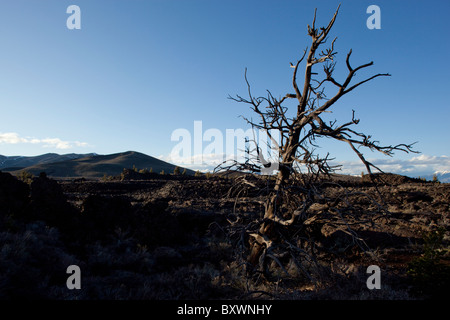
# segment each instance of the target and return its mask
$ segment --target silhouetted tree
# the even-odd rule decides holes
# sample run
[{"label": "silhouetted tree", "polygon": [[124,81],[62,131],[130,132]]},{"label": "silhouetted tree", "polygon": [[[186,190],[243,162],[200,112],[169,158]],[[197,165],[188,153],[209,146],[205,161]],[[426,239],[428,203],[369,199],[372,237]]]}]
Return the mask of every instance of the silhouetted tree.
[{"label": "silhouetted tree", "polygon": [[[298,237],[305,229],[304,222],[319,210],[312,210],[312,204],[320,204],[323,212],[338,215],[337,206],[339,200],[331,202],[324,199],[317,182],[324,176],[328,176],[336,170],[337,166],[331,166],[329,155],[321,156],[315,153],[316,141],[323,137],[346,143],[362,162],[371,177],[373,168],[382,171],[364,158],[361,147],[392,156],[394,151],[414,152],[411,144],[403,144],[383,146],[366,134],[355,131],[354,127],[359,121],[353,111],[351,120],[340,124],[336,121],[326,122],[323,117],[345,95],[362,85],[376,78],[391,76],[387,73],[378,73],[353,84],[353,80],[358,72],[373,65],[371,62],[354,67],[350,61],[352,50],[348,52],[345,61],[347,69],[347,76],[341,80],[335,78],[335,38],[324,48],[339,11],[338,7],[328,25],[320,28],[316,27],[316,10],[313,19],[312,26],[308,25],[307,30],[312,41],[310,46],[306,48],[298,61],[290,64],[293,71],[292,82],[293,92],[277,98],[268,90],[266,96],[254,97],[245,71],[245,75],[248,91],[248,99],[241,96],[229,97],[235,101],[248,104],[260,121],[244,118],[255,130],[264,130],[272,141],[271,147],[276,148],[278,168],[274,181],[270,186],[263,217],[249,224],[245,230],[249,240],[249,253],[247,261],[254,267],[265,268],[266,259],[270,258],[280,264],[281,257],[291,256],[301,269],[300,259],[294,257],[304,251],[292,238],[294,234]],[[254,173],[260,173],[271,164],[263,155],[261,145],[256,141],[249,141],[255,145],[253,156],[248,156],[244,162],[236,160],[228,161],[217,167],[215,171],[232,170]],[[304,63],[303,83],[299,85],[298,76],[302,63]],[[325,84],[334,89],[334,95],[328,97],[325,92]],[[237,180],[243,184],[255,185],[244,176]],[[296,106],[294,110],[286,106],[287,101],[295,101]],[[279,132],[279,139],[275,139],[273,131]]]}]

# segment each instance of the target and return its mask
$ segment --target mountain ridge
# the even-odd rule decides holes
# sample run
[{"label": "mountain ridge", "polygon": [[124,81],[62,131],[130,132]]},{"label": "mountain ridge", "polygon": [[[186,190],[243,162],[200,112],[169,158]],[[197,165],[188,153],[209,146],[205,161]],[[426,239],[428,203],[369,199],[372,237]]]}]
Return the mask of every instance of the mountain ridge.
[{"label": "mountain ridge", "polygon": [[[67,154],[48,153],[36,156],[6,156],[0,155],[0,171],[9,172],[16,175],[25,170],[37,175],[41,172],[46,172],[48,176],[59,177],[74,177],[97,178],[106,175],[118,175],[126,168],[148,169],[152,168],[154,172],[158,173],[163,170],[167,173],[172,173],[176,165],[164,161],[148,155],[135,151],[126,151],[117,153],[102,155],[94,153],[80,154],[71,153]],[[419,175],[430,182],[435,174],[440,182],[450,183],[450,171],[437,171],[433,174]],[[186,168],[188,174],[194,174],[194,171]],[[410,177],[415,178],[420,177],[415,175]],[[185,169],[180,167],[181,170]]]},{"label": "mountain ridge", "polygon": [[[31,163],[31,165],[22,167],[17,165],[8,167],[0,166],[0,170],[14,174],[18,174],[22,171],[28,171],[34,175],[38,175],[44,171],[49,177],[66,178],[77,178],[81,177],[88,178],[99,178],[106,175],[111,176],[120,174],[124,168],[151,169],[155,172],[159,173],[163,170],[167,173],[171,173],[175,169],[176,165],[164,161],[142,153],[134,151],[127,151],[116,153],[103,155],[95,154],[80,154],[58,155],[61,157],[52,156],[48,156],[57,154],[47,154],[34,157],[27,157],[27,163]],[[194,171],[186,168],[187,174],[194,174]],[[5,162],[4,156],[0,156],[0,164]],[[44,161],[43,158],[51,158],[56,161]],[[9,163],[14,164],[11,158]],[[21,160],[19,156],[16,160]],[[181,170],[185,169],[180,167]]]},{"label": "mountain ridge", "polygon": [[431,181],[435,175],[436,177],[438,180],[438,181],[446,183],[450,183],[450,172],[446,171],[437,171],[433,174],[425,175],[422,177],[424,178]]},{"label": "mountain ridge", "polygon": [[90,156],[96,155],[95,153],[79,154],[72,153],[66,154],[46,153],[41,155],[35,156],[6,156],[0,155],[0,170],[1,170],[13,167],[23,168],[38,164],[48,163],[68,160],[80,158]]}]

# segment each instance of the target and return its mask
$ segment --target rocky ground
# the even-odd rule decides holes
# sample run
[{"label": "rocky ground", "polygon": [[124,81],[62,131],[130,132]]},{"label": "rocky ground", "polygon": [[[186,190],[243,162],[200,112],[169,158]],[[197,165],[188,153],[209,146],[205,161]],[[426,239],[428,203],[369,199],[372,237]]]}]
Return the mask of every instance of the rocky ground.
[{"label": "rocky ground", "polygon": [[[143,177],[129,175],[101,180],[72,179],[54,180],[41,176],[23,182],[9,174],[0,172],[0,298],[90,299],[407,299],[448,298],[450,254],[450,184],[426,182],[393,175],[384,175],[377,185],[363,177],[338,177],[321,186],[325,195],[331,198],[342,197],[344,203],[351,203],[351,209],[345,211],[345,229],[338,217],[327,214],[324,204],[313,205],[305,224],[314,225],[318,261],[326,271],[313,281],[296,272],[269,279],[263,276],[249,277],[239,259],[242,250],[229,235],[230,222],[238,215],[250,220],[261,215],[264,207],[264,193],[258,188],[236,189],[235,178],[214,177],[160,176]],[[82,290],[68,290],[66,286],[66,267],[77,264],[83,272]],[[369,290],[366,285],[368,265],[379,265],[381,272],[381,290]],[[358,242],[348,234],[348,225],[357,235]]]}]

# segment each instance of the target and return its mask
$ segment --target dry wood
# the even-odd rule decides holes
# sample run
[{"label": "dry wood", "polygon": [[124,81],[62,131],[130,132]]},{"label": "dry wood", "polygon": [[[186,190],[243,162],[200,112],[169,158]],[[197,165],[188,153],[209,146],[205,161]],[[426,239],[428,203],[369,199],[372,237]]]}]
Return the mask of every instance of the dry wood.
[{"label": "dry wood", "polygon": [[[315,153],[316,142],[318,138],[324,137],[348,144],[365,166],[372,178],[372,169],[381,171],[377,166],[366,160],[361,149],[376,151],[391,157],[395,151],[414,152],[413,144],[381,145],[370,136],[352,129],[359,123],[353,110],[351,120],[339,125],[337,121],[327,122],[322,118],[324,113],[331,113],[330,109],[344,96],[364,84],[379,77],[389,77],[389,73],[379,73],[354,83],[357,72],[373,66],[372,61],[353,68],[350,61],[352,50],[346,55],[347,76],[341,80],[336,79],[333,74],[335,69],[335,49],[336,37],[325,49],[329,35],[338,15],[339,6],[326,27],[316,28],[316,10],[311,27],[307,25],[307,31],[312,40],[311,45],[304,50],[300,58],[295,64],[289,63],[293,69],[292,86],[295,93],[289,92],[277,99],[269,90],[266,96],[253,96],[246,69],[244,75],[247,86],[248,98],[237,95],[229,99],[246,104],[259,116],[259,121],[243,117],[254,130],[264,129],[272,140],[271,130],[277,130],[280,134],[280,142],[274,143],[279,167],[277,174],[271,177],[263,187],[245,177],[237,179],[240,187],[264,190],[266,195],[264,217],[248,224],[246,229],[240,229],[241,244],[245,233],[250,240],[250,247],[248,261],[255,267],[263,268],[265,258],[273,259],[287,273],[275,251],[281,253],[288,252],[294,262],[305,274],[309,274],[302,265],[299,255],[305,253],[288,235],[301,238],[314,247],[314,241],[304,234],[311,225],[335,216],[344,227],[342,231],[352,237],[354,243],[364,250],[368,249],[363,240],[351,228],[352,223],[345,220],[344,211],[352,206],[348,199],[350,191],[334,199],[326,199],[323,195],[321,181],[337,170],[339,166],[331,166],[329,154],[321,156]],[[261,146],[254,140],[256,155],[251,155],[243,162],[234,161],[225,162],[217,167],[216,171],[232,171],[259,174],[267,163],[260,155]],[[327,83],[338,91],[329,99],[325,93]],[[297,105],[294,116],[285,104],[293,99]],[[298,82],[299,69],[304,62],[304,76],[302,86]],[[322,74],[313,69],[322,64]],[[382,205],[374,201],[381,212],[384,210]],[[312,248],[306,255],[314,258]]]}]

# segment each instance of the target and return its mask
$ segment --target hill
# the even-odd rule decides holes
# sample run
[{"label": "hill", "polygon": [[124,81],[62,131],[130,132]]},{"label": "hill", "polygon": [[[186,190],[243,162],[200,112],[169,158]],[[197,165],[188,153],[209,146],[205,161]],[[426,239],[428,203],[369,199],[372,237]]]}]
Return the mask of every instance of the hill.
[{"label": "hill", "polygon": [[[53,300],[228,300],[242,300],[249,297],[255,301],[269,298],[274,300],[415,300],[448,299],[450,283],[449,214],[450,185],[413,180],[388,173],[376,189],[372,183],[363,183],[361,177],[337,176],[339,183],[318,183],[322,197],[305,211],[305,217],[294,222],[291,234],[278,225],[278,234],[291,237],[290,245],[303,244],[305,249],[297,250],[299,259],[291,252],[287,260],[282,256],[273,263],[267,263],[260,276],[252,278],[244,261],[249,243],[248,228],[260,224],[265,208],[267,181],[255,177],[242,185],[242,179],[186,176],[180,179],[167,175],[147,180],[113,180],[53,179],[43,176],[35,177],[31,184],[0,171],[0,299]],[[81,266],[82,290],[66,290],[64,272],[70,264]],[[368,265],[380,265],[382,290],[369,290]],[[100,156],[106,162],[140,158],[144,161],[148,156],[134,153]],[[309,246],[314,248],[314,256],[310,255]],[[282,263],[289,263],[289,268],[282,268]],[[304,272],[297,271],[296,266],[303,267]]]},{"label": "hill", "polygon": [[95,153],[83,154],[77,154],[73,153],[60,155],[55,153],[47,153],[42,155],[36,156],[6,156],[0,155],[0,170],[7,171],[17,170],[28,167],[40,164],[50,163],[63,161],[76,159],[83,158],[96,155]]},{"label": "hill", "polygon": [[[171,173],[176,166],[153,157],[134,151],[105,155],[92,155],[85,157],[54,162],[48,162],[40,163],[20,169],[14,168],[6,168],[1,170],[10,172],[16,174],[23,170],[28,171],[35,175],[39,175],[40,172],[46,172],[48,176],[61,178],[66,177],[74,177],[97,178],[107,175],[117,175],[121,173],[124,168],[150,169],[152,168],[154,172],[158,173],[163,170],[167,173]],[[187,174],[194,174],[193,170],[187,170]]]},{"label": "hill", "polygon": [[438,171],[433,174],[427,175],[424,176],[424,178],[430,181],[432,181],[435,175],[438,180],[439,181],[445,183],[450,183],[450,172],[446,171],[440,172]]}]

